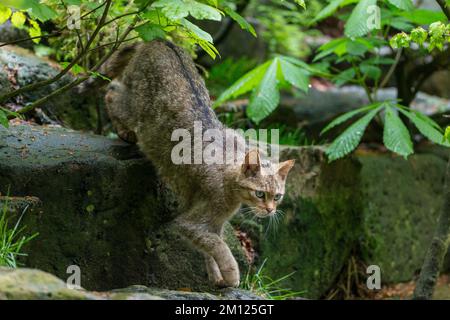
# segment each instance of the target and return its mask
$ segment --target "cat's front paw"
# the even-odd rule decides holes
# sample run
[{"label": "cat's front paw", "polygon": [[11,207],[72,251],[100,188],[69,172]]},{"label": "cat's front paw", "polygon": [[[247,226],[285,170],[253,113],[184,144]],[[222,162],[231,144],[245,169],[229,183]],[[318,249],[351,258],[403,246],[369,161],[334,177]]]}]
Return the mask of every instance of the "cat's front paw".
[{"label": "cat's front paw", "polygon": [[239,287],[240,281],[240,276],[238,268],[237,270],[233,269],[234,270],[226,271],[222,271],[223,280],[223,284],[225,284],[221,287]]},{"label": "cat's front paw", "polygon": [[219,288],[239,287],[240,281],[238,280],[232,283],[226,282],[225,280],[221,279],[216,281],[215,281],[214,285]]}]

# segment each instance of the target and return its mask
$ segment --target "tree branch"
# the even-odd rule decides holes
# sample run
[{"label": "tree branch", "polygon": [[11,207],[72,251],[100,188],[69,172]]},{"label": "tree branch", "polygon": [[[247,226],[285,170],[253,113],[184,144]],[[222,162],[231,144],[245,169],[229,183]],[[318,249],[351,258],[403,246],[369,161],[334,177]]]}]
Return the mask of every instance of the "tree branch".
[{"label": "tree branch", "polygon": [[[71,89],[85,81],[90,78],[89,74],[77,79],[66,85],[56,90],[50,94],[24,107],[15,113],[24,114],[31,111],[45,103],[50,99],[66,91]],[[101,66],[105,61],[111,57],[111,56],[134,28],[134,27],[138,20],[137,16],[132,23],[131,23],[118,40],[105,56],[91,69],[91,72],[95,72],[99,70]],[[7,119],[12,119],[16,117],[14,115],[10,115]]]},{"label": "tree branch", "polygon": [[53,78],[42,81],[25,86],[4,95],[0,97],[0,103],[16,96],[23,93],[30,91],[52,84],[60,79],[69,72],[74,65],[88,53],[89,48],[98,34],[100,30],[104,25],[111,5],[113,0],[105,0],[106,5],[99,23],[88,42],[86,44],[83,51],[65,68],[58,74]]},{"label": "tree branch", "polygon": [[59,36],[62,34],[62,29],[51,34],[38,36],[24,38],[12,41],[6,43],[2,43],[0,44],[0,48],[4,46],[17,44],[20,43],[32,40],[46,38],[54,37]]}]

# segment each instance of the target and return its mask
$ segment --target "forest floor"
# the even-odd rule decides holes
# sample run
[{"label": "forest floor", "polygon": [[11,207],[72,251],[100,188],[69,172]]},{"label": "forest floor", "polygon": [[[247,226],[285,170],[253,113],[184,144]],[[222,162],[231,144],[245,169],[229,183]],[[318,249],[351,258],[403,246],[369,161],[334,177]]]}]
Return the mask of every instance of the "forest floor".
[{"label": "forest floor", "polygon": [[[376,294],[375,299],[409,299],[412,297],[415,286],[415,281],[409,281],[411,282],[401,283],[385,286]],[[440,300],[450,300],[450,275],[441,275],[438,279],[434,294],[433,299]]]}]

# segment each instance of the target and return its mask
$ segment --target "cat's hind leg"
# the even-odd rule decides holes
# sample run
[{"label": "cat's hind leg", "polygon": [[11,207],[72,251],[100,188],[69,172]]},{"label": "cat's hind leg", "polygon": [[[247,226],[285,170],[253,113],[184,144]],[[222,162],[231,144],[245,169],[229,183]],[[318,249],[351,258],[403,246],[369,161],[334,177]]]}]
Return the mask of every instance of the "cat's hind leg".
[{"label": "cat's hind leg", "polygon": [[118,135],[121,139],[130,143],[136,143],[137,141],[136,134],[125,124],[130,116],[129,107],[126,101],[127,96],[129,95],[123,83],[116,79],[108,85],[107,92],[105,96],[105,102],[106,110],[113,125],[116,130]]}]

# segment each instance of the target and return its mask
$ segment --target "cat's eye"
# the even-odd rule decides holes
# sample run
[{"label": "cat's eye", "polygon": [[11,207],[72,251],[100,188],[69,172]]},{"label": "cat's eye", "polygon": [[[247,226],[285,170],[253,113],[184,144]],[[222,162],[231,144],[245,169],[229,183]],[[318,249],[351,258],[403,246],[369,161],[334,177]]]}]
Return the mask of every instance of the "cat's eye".
[{"label": "cat's eye", "polygon": [[282,196],[283,195],[279,193],[274,196],[274,200],[277,201],[281,199]]},{"label": "cat's eye", "polygon": [[257,190],[256,192],[255,190],[255,193],[256,197],[260,198],[264,198],[265,193],[262,191]]}]

